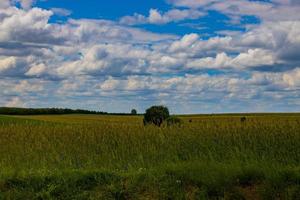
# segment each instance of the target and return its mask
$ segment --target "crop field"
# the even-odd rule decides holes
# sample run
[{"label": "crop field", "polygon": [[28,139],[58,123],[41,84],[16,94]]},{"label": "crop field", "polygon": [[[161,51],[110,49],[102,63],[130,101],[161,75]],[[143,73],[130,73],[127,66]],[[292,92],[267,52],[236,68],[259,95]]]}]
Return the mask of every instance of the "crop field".
[{"label": "crop field", "polygon": [[[178,116],[183,120],[183,124],[179,125],[157,127],[151,126],[143,126],[143,116],[74,115],[6,116],[0,116],[0,199],[286,199],[295,200],[300,199],[300,114],[261,114],[233,115],[200,115]],[[245,116],[247,120],[240,120]]]}]

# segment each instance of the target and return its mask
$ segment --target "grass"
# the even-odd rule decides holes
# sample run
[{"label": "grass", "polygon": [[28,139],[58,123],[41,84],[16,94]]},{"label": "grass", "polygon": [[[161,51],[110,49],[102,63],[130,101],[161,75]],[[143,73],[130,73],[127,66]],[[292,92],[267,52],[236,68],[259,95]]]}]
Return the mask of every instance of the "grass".
[{"label": "grass", "polygon": [[300,195],[300,114],[253,114],[246,116],[246,121],[241,123],[241,115],[202,115],[180,116],[185,123],[181,126],[157,128],[152,126],[144,127],[140,116],[120,116],[80,115],[0,117],[0,198],[7,199],[277,199],[297,199]]}]

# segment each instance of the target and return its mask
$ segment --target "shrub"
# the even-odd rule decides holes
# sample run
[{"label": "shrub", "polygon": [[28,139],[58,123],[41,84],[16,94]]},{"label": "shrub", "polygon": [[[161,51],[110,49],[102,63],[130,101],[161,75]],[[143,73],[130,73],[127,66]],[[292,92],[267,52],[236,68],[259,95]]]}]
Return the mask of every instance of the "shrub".
[{"label": "shrub", "polygon": [[160,127],[163,122],[168,118],[169,118],[169,111],[167,107],[163,106],[153,106],[149,108],[148,108],[145,113],[143,123],[144,121],[144,125],[151,124],[153,124]]},{"label": "shrub", "polygon": [[131,111],[131,115],[137,115],[137,110],[136,109],[132,109]]},{"label": "shrub", "polygon": [[166,120],[167,124],[167,126],[177,125],[181,125],[183,122],[180,118],[173,116],[170,117]]},{"label": "shrub", "polygon": [[241,117],[240,121],[241,119],[241,122],[245,122],[246,121],[246,117]]}]

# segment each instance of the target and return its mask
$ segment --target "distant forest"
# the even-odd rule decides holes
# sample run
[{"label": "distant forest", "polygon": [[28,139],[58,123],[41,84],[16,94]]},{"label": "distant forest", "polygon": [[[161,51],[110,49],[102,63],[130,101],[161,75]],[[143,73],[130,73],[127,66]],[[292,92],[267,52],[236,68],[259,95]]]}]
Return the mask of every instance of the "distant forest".
[{"label": "distant forest", "polygon": [[101,112],[96,111],[92,111],[79,109],[74,110],[72,109],[52,108],[16,108],[0,107],[0,114],[5,115],[38,115],[61,114],[99,114],[106,115],[110,113],[99,111]]}]

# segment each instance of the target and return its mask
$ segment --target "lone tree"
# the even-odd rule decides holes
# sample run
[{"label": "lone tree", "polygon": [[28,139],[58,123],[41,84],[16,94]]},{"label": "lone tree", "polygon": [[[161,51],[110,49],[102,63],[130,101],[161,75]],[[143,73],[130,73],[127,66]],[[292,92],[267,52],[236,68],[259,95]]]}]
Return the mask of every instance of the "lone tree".
[{"label": "lone tree", "polygon": [[153,124],[159,127],[160,127],[164,120],[166,120],[170,116],[168,108],[164,106],[153,106],[149,108],[148,108],[145,113],[143,123],[144,121],[144,125],[151,124]]},{"label": "lone tree", "polygon": [[132,109],[131,111],[131,115],[137,115],[137,110],[136,109]]}]

